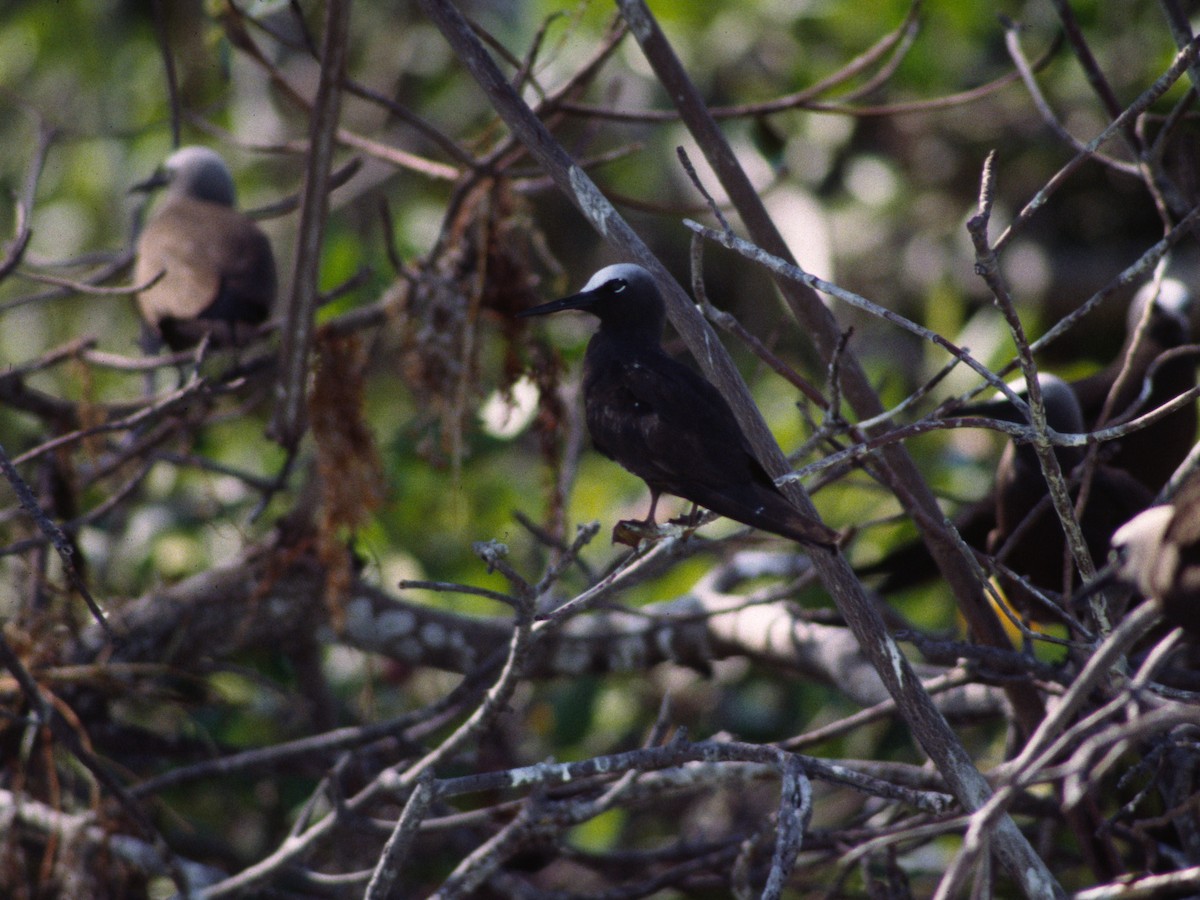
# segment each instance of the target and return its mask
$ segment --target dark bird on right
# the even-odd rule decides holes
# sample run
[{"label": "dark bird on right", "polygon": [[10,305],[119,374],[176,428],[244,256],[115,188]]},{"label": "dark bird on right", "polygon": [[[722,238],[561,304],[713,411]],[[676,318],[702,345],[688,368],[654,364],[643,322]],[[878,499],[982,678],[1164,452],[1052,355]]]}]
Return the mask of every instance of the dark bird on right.
[{"label": "dark bird on right", "polygon": [[1182,628],[1194,637],[1200,637],[1200,472],[1194,472],[1182,485],[1170,504],[1152,506],[1133,518],[1116,531],[1111,541],[1116,579],[1139,591],[1143,597],[1158,601],[1167,621]]},{"label": "dark bird on right", "polygon": [[[1126,338],[1120,354],[1110,365],[1095,374],[1070,383],[1085,430],[1093,430],[1115,420],[1124,421],[1163,405],[1196,385],[1196,359],[1191,354],[1172,352],[1191,341],[1190,312],[1194,297],[1182,282],[1166,277],[1156,293],[1152,284],[1145,285],[1134,297],[1127,314]],[[1127,472],[1153,495],[1160,491],[1194,444],[1197,428],[1197,404],[1189,403],[1173,413],[1100,448],[1108,470]],[[883,558],[858,570],[861,576],[883,575],[877,590],[885,594],[917,586],[938,576],[936,566],[922,542],[913,540],[889,552]],[[985,551],[991,533],[997,527],[995,490],[957,514],[955,524],[966,545]],[[1100,421],[1107,399],[1124,367],[1128,370],[1111,401],[1104,422]],[[1135,344],[1136,329],[1149,303],[1149,321],[1140,341]],[[1148,396],[1138,400],[1149,378]]]},{"label": "dark bird on right", "polygon": [[146,192],[164,189],[164,198],[139,236],[134,278],[139,285],[158,277],[158,281],[138,293],[137,302],[142,318],[152,332],[173,350],[187,349],[207,337],[217,346],[239,345],[269,316],[276,294],[277,281],[274,257],[267,237],[255,223],[235,208],[235,188],[229,169],[219,154],[203,146],[186,146],[173,153],[152,177],[131,189]]},{"label": "dark bird on right", "polygon": [[[998,465],[994,497],[994,526],[987,538],[986,551],[1039,589],[1062,592],[1069,582],[1064,571],[1066,540],[1063,525],[1050,500],[1049,489],[1036,452],[1031,444],[1009,441]],[[1152,492],[1125,470],[1103,463],[1095,466],[1085,506],[1079,516],[1080,529],[1092,559],[1102,561],[1115,530],[1154,501]],[[1071,386],[1058,377],[1043,373],[1039,379],[1048,427],[1061,434],[1082,433],[1083,418],[1078,399]],[[1074,502],[1078,500],[1079,488],[1072,478],[1085,456],[1084,448],[1060,446],[1053,450]],[[1008,578],[1000,579],[1011,604],[1033,620],[1045,620],[1044,607],[1035,603],[1023,586]],[[991,410],[978,409],[1002,420],[1024,423],[1024,418],[1008,400],[1001,400]]]},{"label": "dark bird on right", "polygon": [[581,310],[598,317],[600,324],[585,350],[583,386],[586,423],[596,449],[645,481],[651,492],[651,508],[643,525],[652,526],[659,496],[664,493],[679,496],[721,515],[804,544],[834,549],[839,533],[799,510],[784,496],[756,456],[732,409],[719,391],[697,372],[667,355],[660,345],[666,317],[664,301],[651,273],[639,265],[625,263],[608,266],[596,272],[579,293],[520,312],[520,317],[545,315],[565,310]]}]

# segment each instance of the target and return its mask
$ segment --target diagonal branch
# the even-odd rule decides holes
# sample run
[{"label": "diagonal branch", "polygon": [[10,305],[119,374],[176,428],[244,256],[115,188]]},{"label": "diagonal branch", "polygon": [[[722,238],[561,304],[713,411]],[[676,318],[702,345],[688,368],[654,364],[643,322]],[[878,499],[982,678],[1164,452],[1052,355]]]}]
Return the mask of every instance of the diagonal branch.
[{"label": "diagonal branch", "polygon": [[283,317],[280,374],[276,411],[269,430],[272,437],[288,450],[294,450],[305,429],[304,417],[309,354],[317,305],[320,256],[328,210],[328,186],[340,111],[340,85],[344,75],[349,36],[350,0],[331,0],[327,6],[320,81],[311,124],[309,148],[291,296]]},{"label": "diagonal branch", "polygon": [[[701,366],[731,402],[763,462],[778,475],[788,470],[786,461],[751,400],[747,388],[706,321],[650,251],[514,91],[458,11],[445,0],[422,0],[422,8],[435,22],[503,118],[569,198],[611,244],[653,272],[664,289],[669,315]],[[814,551],[814,562],[922,746],[932,756],[964,806],[972,811],[987,801],[991,791],[952,730],[938,712],[893,641],[845,560],[839,554]],[[657,52],[647,54],[671,96],[694,99],[684,110],[690,128],[706,122],[708,134],[699,142],[706,152],[717,155],[717,172],[739,172],[745,188],[726,191],[737,201],[753,191],[725,142],[643,4],[622,1],[622,12],[644,51],[649,41]],[[1030,896],[1062,895],[1056,880],[1009,818],[996,825],[997,853]],[[800,316],[810,325],[823,352],[832,355],[838,343],[836,324],[810,288],[797,288],[791,292]],[[856,401],[873,416],[883,409],[860,370],[852,380]],[[801,486],[795,484],[788,493],[801,509],[811,515],[813,508]],[[937,503],[922,482],[911,486],[934,511]],[[679,77],[665,78],[660,70],[667,59]],[[776,232],[772,245],[787,252]],[[759,222],[766,217],[759,204]]]},{"label": "diagonal branch", "polygon": [[[795,263],[790,251],[711,113],[642,0],[620,0],[619,4],[650,63],[745,224],[752,241],[768,253],[790,263]],[[926,528],[926,523],[944,522],[936,500],[905,447],[895,446],[883,453],[884,466],[880,470],[888,486],[917,523],[929,550],[953,591],[957,601],[974,634],[987,645],[1010,650],[1011,645],[981,587],[971,563],[959,550],[957,542],[945,527]],[[805,332],[811,336],[826,365],[832,364],[841,342],[841,329],[815,291],[807,283],[777,280],[778,288]],[[854,354],[845,352],[839,356],[840,385],[850,405],[861,418],[877,417],[884,408]],[[1041,718],[1041,701],[1027,685],[1011,685],[1009,692],[1021,725],[1028,732]],[[868,632],[882,634],[880,623],[867,624],[872,618],[865,601],[844,599],[862,594],[848,568],[840,574],[847,582],[842,599],[831,589],[839,603],[848,602],[862,613],[860,639]],[[747,429],[759,455],[776,477],[785,471],[777,466],[778,450],[772,437],[760,430]],[[807,510],[807,499],[796,494],[792,499]],[[881,651],[880,663],[890,655]]]}]

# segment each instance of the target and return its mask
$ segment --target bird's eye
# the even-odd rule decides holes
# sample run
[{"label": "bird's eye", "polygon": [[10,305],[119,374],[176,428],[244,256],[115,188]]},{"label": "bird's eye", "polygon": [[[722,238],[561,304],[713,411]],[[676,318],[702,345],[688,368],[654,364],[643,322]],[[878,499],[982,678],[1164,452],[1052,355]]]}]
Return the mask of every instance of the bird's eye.
[{"label": "bird's eye", "polygon": [[622,279],[615,279],[609,283],[609,287],[612,293],[614,294],[623,292],[627,287],[627,282]]}]

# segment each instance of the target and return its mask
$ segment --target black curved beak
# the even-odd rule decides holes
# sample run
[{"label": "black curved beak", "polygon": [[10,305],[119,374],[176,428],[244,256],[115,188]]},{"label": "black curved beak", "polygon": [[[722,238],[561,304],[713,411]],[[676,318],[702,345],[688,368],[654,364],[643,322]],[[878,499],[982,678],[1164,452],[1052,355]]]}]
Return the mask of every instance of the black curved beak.
[{"label": "black curved beak", "polygon": [[148,193],[163,187],[169,183],[171,177],[169,172],[164,168],[160,167],[147,179],[131,186],[128,190],[129,193]]},{"label": "black curved beak", "polygon": [[521,311],[516,313],[516,317],[524,318],[549,314],[565,310],[578,310],[589,311],[595,302],[595,295],[593,291],[589,291],[576,294]]}]

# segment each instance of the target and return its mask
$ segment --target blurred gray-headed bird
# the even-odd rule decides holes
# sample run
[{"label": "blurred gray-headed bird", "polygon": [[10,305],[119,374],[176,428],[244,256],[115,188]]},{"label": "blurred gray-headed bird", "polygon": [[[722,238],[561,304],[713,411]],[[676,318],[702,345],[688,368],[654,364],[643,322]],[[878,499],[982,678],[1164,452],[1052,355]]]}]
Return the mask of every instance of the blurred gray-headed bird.
[{"label": "blurred gray-headed bird", "polygon": [[207,336],[218,346],[241,344],[269,315],[276,295],[277,279],[273,253],[266,235],[252,220],[236,210],[234,182],[224,161],[215,151],[199,146],[186,146],[173,153],[150,179],[135,186],[133,190],[150,191],[164,188],[164,196],[138,239],[134,279],[141,285],[162,274],[158,281],[138,293],[137,302],[141,315],[150,329],[175,351],[192,346]]}]

